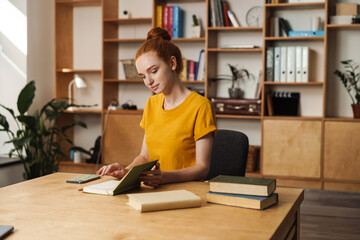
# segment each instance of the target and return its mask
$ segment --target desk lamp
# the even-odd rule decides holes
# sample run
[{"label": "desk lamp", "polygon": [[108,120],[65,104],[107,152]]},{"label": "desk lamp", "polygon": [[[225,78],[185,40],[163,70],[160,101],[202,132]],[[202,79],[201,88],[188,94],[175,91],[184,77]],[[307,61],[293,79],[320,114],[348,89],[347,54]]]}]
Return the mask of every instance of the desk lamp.
[{"label": "desk lamp", "polygon": [[[69,84],[68,89],[68,103],[71,104],[72,104],[72,97],[71,99],[72,93],[72,86],[75,82],[76,87],[79,88],[86,88],[87,86],[84,80],[77,74],[76,75],[75,73],[74,78]],[[71,111],[75,109],[72,107],[70,107],[66,110],[70,110]]]}]

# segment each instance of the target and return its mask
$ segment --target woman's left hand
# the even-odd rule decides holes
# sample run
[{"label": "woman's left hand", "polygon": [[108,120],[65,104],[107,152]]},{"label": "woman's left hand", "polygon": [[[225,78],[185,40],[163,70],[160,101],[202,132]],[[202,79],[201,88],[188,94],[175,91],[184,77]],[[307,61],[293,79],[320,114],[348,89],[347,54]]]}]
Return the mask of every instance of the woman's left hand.
[{"label": "woman's left hand", "polygon": [[160,164],[157,162],[155,166],[149,171],[145,171],[140,175],[139,180],[143,182],[145,185],[153,187],[158,187],[156,186],[160,185],[162,177],[162,173],[160,169]]}]

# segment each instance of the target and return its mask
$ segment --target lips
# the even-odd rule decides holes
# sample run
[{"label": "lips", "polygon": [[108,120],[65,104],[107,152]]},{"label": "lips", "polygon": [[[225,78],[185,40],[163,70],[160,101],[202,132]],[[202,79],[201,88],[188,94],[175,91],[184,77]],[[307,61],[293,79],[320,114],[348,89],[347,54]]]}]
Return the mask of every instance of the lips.
[{"label": "lips", "polygon": [[160,84],[156,84],[158,85],[152,86],[149,88],[153,91],[156,91],[158,89],[159,85]]}]

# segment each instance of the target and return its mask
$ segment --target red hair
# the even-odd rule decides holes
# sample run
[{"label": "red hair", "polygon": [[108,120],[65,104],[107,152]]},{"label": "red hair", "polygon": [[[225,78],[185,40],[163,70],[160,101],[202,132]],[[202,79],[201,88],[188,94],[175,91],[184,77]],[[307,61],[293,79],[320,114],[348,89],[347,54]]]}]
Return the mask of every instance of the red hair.
[{"label": "red hair", "polygon": [[180,74],[183,69],[182,55],[180,49],[176,45],[171,42],[171,37],[167,30],[157,27],[150,29],[147,35],[147,39],[140,47],[137,51],[135,57],[135,61],[142,55],[149,52],[155,52],[164,62],[169,63],[172,56],[176,58],[177,65],[175,70],[177,74]]}]

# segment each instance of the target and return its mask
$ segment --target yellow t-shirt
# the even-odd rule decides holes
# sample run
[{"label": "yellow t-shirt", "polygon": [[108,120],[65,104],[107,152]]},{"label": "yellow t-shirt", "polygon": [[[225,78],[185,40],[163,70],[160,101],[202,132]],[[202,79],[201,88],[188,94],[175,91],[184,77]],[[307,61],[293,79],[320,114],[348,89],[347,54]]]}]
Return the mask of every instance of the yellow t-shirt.
[{"label": "yellow t-shirt", "polygon": [[145,107],[142,120],[140,125],[145,131],[146,136],[145,140],[149,155],[150,161],[155,160],[159,160],[161,170],[164,171],[176,170],[188,167],[194,166],[196,161],[196,141],[212,131],[216,135],[215,115],[214,108],[211,102],[206,98],[200,95],[195,92],[191,92],[185,100],[180,105],[173,109],[167,110],[163,109],[164,96],[162,93],[157,95],[151,96],[148,100]]}]

